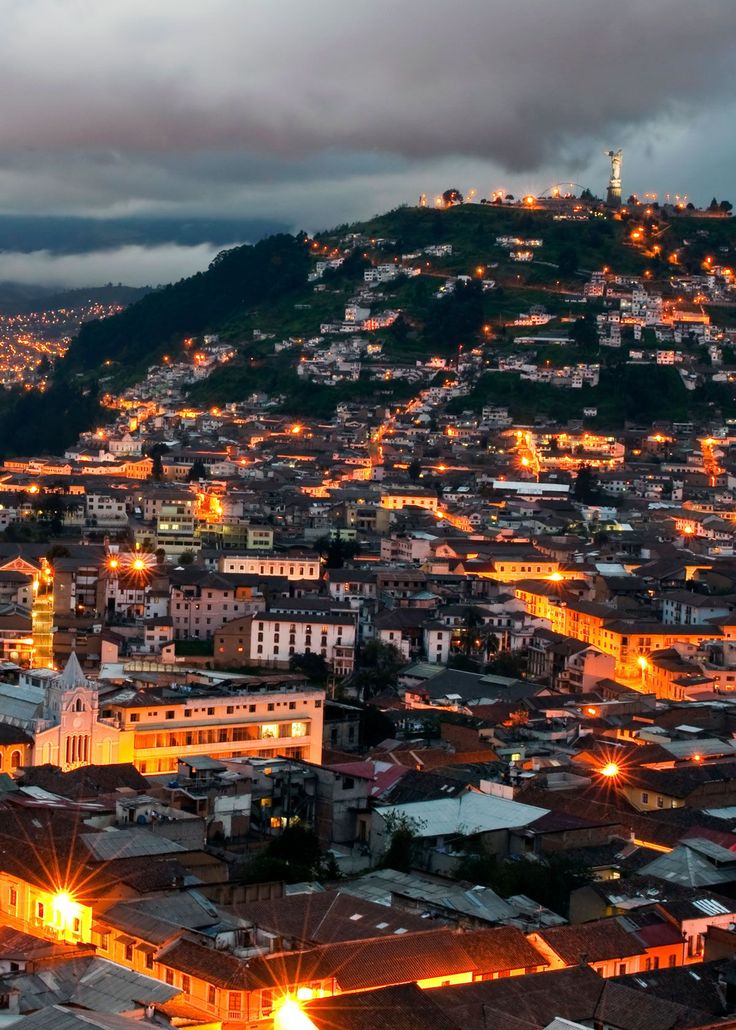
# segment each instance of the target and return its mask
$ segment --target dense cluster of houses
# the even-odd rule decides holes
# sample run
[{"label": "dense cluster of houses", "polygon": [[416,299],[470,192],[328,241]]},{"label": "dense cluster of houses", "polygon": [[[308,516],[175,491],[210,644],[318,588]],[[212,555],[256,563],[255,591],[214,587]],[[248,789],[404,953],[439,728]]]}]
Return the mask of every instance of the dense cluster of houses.
[{"label": "dense cluster of houses", "polygon": [[[381,332],[397,324],[406,280],[431,274],[438,307],[472,281],[493,292],[492,261],[464,275],[452,244],[441,241],[396,255],[397,241],[349,233],[334,246],[313,242],[314,334],[251,332],[260,354],[272,352],[317,388],[369,382],[364,397],[348,389],[330,419],[290,412],[278,386],[221,406],[197,406],[187,391],[235,358],[238,349],[214,336],[185,341],[183,358],[164,358],[137,384],[105,399],[108,423],[84,435],[60,457],[8,457],[0,470],[0,1021],[31,1030],[132,1030],[141,1024],[192,1030],[374,1030],[385,1025],[410,1030],[711,1028],[736,1025],[736,435],[717,413],[702,424],[672,420],[594,431],[595,406],[559,424],[540,416],[518,425],[503,403],[463,406],[482,376],[503,375],[576,389],[598,384],[600,364],[548,356],[573,353],[575,312],[595,304],[588,326],[602,345],[626,349],[628,362],[675,366],[689,388],[724,375],[734,330],[713,326],[698,305],[731,295],[731,280],[720,267],[677,283],[692,304],[661,298],[645,279],[595,272],[563,316],[536,305],[483,328],[487,343],[409,357],[388,347]],[[541,238],[499,236],[495,249],[516,261],[539,260]],[[349,252],[365,254],[356,283],[339,286]],[[386,387],[401,379],[401,401]]]}]

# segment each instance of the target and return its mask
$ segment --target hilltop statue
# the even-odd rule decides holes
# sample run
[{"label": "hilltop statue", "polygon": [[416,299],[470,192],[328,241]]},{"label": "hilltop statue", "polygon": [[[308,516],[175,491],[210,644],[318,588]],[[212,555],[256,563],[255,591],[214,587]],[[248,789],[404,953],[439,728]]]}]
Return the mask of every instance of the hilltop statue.
[{"label": "hilltop statue", "polygon": [[611,150],[604,153],[610,158],[611,164],[611,172],[607,192],[607,206],[614,208],[620,207],[622,194],[621,175],[621,169],[623,150],[619,149],[615,151]]}]

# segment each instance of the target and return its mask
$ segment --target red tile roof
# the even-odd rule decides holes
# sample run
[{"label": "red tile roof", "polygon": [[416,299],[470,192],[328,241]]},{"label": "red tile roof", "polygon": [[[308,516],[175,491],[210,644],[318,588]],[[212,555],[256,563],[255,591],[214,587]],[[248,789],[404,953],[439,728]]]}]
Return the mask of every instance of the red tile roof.
[{"label": "red tile roof", "polygon": [[461,1025],[436,1005],[432,997],[433,992],[424,991],[412,984],[408,984],[364,993],[340,995],[315,1001],[305,1006],[305,1011],[309,1018],[319,1030],[422,1030],[460,1030]]},{"label": "red tile roof", "polygon": [[564,961],[569,965],[576,965],[582,962],[592,963],[628,957],[642,954],[643,947],[633,934],[626,931],[615,917],[582,924],[555,927],[539,931],[540,938]]},{"label": "red tile roof", "polygon": [[393,935],[388,937],[328,944],[301,951],[285,952],[242,961],[227,953],[208,948],[184,937],[160,953],[158,960],[163,964],[222,988],[237,990],[249,990],[293,987],[321,982],[332,983],[341,991],[356,991],[468,973],[478,976],[546,965],[544,957],[532,947],[521,932],[515,928],[503,927],[465,933],[444,929]]}]

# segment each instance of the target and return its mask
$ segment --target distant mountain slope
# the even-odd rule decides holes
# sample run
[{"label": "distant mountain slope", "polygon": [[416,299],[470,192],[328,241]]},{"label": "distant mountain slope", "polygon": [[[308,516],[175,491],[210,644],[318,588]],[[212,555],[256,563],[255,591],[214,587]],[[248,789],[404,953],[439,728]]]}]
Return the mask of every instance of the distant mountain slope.
[{"label": "distant mountain slope", "polygon": [[85,430],[95,425],[102,415],[97,400],[99,370],[108,358],[134,378],[161,355],[169,345],[181,346],[184,337],[217,329],[235,315],[255,303],[274,301],[304,286],[309,265],[308,249],[303,239],[283,234],[267,238],[254,246],[242,246],[219,254],[206,271],[150,293],[114,317],[85,324],[73,341],[65,359],[59,363],[49,389],[43,394],[20,391],[0,391],[0,454],[60,453]]},{"label": "distant mountain slope", "polygon": [[307,246],[301,238],[280,234],[266,239],[253,246],[242,246],[221,253],[206,271],[150,293],[114,317],[85,324],[73,342],[60,370],[62,376],[72,371],[87,371],[97,368],[108,359],[128,367],[152,363],[169,346],[180,345],[184,337],[218,329],[241,310],[255,304],[276,300],[304,285],[309,265]]},{"label": "distant mountain slope", "polygon": [[0,315],[24,314],[53,309],[83,307],[93,303],[129,305],[145,296],[150,290],[144,287],[117,286],[87,287],[63,290],[53,287],[33,286],[3,281],[0,285]]}]

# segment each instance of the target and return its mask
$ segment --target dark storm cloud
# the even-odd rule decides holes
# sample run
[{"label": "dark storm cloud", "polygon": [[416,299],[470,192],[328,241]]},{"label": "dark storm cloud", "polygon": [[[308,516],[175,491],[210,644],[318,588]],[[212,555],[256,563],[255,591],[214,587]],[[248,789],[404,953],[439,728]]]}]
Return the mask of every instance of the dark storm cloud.
[{"label": "dark storm cloud", "polygon": [[5,148],[92,148],[160,154],[230,148],[283,159],[302,157],[333,146],[351,151],[371,150],[425,158],[451,153],[495,159],[510,168],[531,168],[589,138],[703,102],[718,100],[724,89],[732,89],[736,18],[733,0],[616,0],[399,0],[377,0],[361,5],[331,0],[207,0],[166,0],[99,3],[92,0],[6,0],[0,58],[0,117]]},{"label": "dark storm cloud", "polygon": [[[662,184],[663,189],[718,191],[712,180],[725,167],[734,97],[736,0],[422,0],[373,0],[368,5],[342,0],[104,0],[0,0],[0,127],[0,211],[191,215],[264,213],[310,228],[370,213],[449,185],[533,189],[569,176],[602,189],[607,175],[603,147],[626,146],[625,177],[646,179],[685,167],[688,181]],[[728,128],[716,134],[708,130],[708,118]]]},{"label": "dark storm cloud", "polygon": [[46,250],[23,252],[0,251],[0,281],[61,287],[100,286],[112,281],[134,286],[154,286],[188,276],[207,267],[223,246],[203,243],[193,246],[170,244],[155,246],[128,245],[112,249],[76,254],[54,254]]}]

